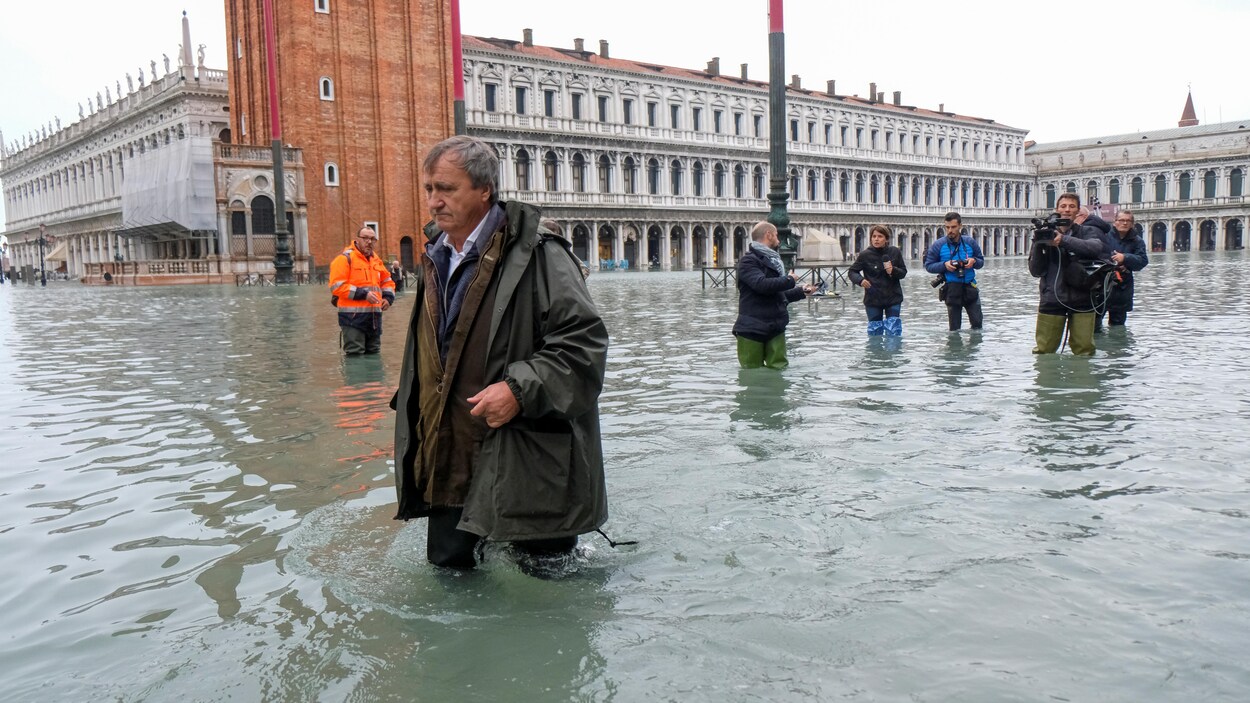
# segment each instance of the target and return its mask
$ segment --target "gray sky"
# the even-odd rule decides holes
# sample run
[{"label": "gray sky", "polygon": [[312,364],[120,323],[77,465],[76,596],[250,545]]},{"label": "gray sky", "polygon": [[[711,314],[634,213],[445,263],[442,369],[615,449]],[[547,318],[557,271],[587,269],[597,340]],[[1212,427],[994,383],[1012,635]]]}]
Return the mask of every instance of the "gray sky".
[{"label": "gray sky", "polygon": [[[867,95],[870,81],[888,96],[902,90],[903,103],[958,112],[1030,130],[1029,139],[1044,142],[1175,127],[1191,84],[1198,117],[1203,124],[1250,118],[1244,31],[1250,24],[1250,3],[1245,0],[1092,0],[1082,3],[973,0],[945,3],[928,0],[787,0],[786,5],[786,75],[799,73],[805,87],[823,90],[826,80],[836,79],[838,93]],[[133,75],[167,53],[175,61],[183,9],[191,18],[192,44],[205,43],[208,66],[226,68],[223,0],[127,0],[124,4],[63,0],[48,4],[6,0],[0,14],[0,127],[6,143],[60,116],[63,126],[77,120],[77,104]],[[462,28],[466,34],[520,39],[524,28],[533,28],[536,43],[571,48],[575,37],[585,38],[588,50],[608,39],[612,56],[701,70],[713,56],[720,57],[722,72],[736,74],[740,63],[748,63],[750,78],[768,79],[768,0],[631,0],[619,3],[553,0],[530,4],[499,0],[461,0]],[[66,22],[49,31],[49,9]]]}]

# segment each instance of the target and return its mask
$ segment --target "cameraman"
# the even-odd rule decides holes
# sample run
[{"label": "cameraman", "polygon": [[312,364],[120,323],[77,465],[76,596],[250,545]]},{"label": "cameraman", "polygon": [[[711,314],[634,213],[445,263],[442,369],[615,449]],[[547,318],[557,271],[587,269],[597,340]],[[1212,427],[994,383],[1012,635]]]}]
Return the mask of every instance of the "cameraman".
[{"label": "cameraman", "polygon": [[[1117,282],[1108,296],[1106,308],[1111,326],[1125,326],[1128,311],[1133,311],[1133,272],[1143,270],[1148,265],[1148,256],[1146,246],[1135,230],[1135,215],[1127,210],[1120,210],[1115,217],[1112,231],[1103,237],[1107,249],[1112,252],[1109,258],[1117,267]],[[1096,330],[1101,328],[1101,313],[1096,316]]]},{"label": "cameraman", "polygon": [[1075,224],[1080,212],[1080,200],[1078,194],[1066,192],[1059,196],[1056,206],[1056,214],[1062,224],[1036,231],[1028,259],[1029,273],[1039,280],[1040,297],[1035,331],[1036,345],[1033,350],[1034,354],[1054,353],[1059,349],[1066,328],[1072,354],[1091,356],[1094,352],[1093,334],[1095,317],[1090,291],[1075,284],[1071,278],[1074,268],[1083,271],[1078,262],[1082,260],[1095,260],[1104,256],[1104,243],[1097,228]]},{"label": "cameraman", "polygon": [[939,239],[930,246],[924,258],[925,269],[930,273],[943,275],[946,292],[944,299],[948,309],[949,330],[954,331],[961,328],[963,310],[967,311],[972,330],[982,329],[983,317],[974,270],[984,267],[984,256],[977,242],[970,236],[962,236],[962,218],[957,212],[949,212],[944,216],[945,237]]}]

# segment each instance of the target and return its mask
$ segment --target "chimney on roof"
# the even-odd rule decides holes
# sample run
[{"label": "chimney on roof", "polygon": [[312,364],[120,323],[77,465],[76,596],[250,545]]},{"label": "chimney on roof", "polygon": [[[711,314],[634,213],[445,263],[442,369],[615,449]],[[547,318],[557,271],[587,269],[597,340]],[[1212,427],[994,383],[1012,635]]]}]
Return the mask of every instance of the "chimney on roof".
[{"label": "chimney on roof", "polygon": [[893,104],[896,106],[901,106],[902,102],[901,101],[901,91],[893,91]]},{"label": "chimney on roof", "polygon": [[533,29],[527,28],[523,30],[523,46],[528,47],[533,47]]},{"label": "chimney on roof", "polygon": [[877,90],[877,84],[871,81],[870,86],[868,93],[868,100],[872,101],[876,100],[878,95]]},{"label": "chimney on roof", "polygon": [[938,107],[938,112],[943,113],[945,112],[944,103],[940,103]]},{"label": "chimney on roof", "polygon": [[876,93],[875,101],[880,103],[884,102],[884,95],[885,95],[884,91]]},{"label": "chimney on roof", "polygon": [[792,74],[792,79],[790,87],[796,89],[801,89],[801,80],[799,74]]},{"label": "chimney on roof", "polygon": [[719,63],[719,57],[713,57],[707,64],[706,74],[707,73],[713,76],[719,76],[720,72]]},{"label": "chimney on roof", "polygon": [[584,38],[574,38],[574,45],[575,51],[580,53],[584,53]]},{"label": "chimney on roof", "polygon": [[835,96],[836,94],[835,85],[836,87],[836,80],[827,80],[827,85],[826,94],[830,96]]},{"label": "chimney on roof", "polygon": [[747,62],[740,65],[740,72],[741,70],[740,76],[742,80],[748,80],[748,66]]},{"label": "chimney on roof", "polygon": [[610,58],[609,53],[609,45],[608,41],[600,39],[599,42],[600,47],[599,52],[599,56],[604,59]]}]

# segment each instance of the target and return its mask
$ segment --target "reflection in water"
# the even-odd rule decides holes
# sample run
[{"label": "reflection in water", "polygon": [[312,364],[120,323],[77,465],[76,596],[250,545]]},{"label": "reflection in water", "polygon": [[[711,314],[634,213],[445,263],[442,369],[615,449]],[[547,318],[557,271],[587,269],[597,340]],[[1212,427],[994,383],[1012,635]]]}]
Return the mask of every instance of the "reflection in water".
[{"label": "reflection in water", "polygon": [[[755,429],[785,430],[789,428],[794,420],[791,416],[794,405],[789,397],[792,384],[785,373],[761,367],[760,369],[738,369],[738,389],[734,395],[735,406],[730,415],[731,420],[745,422]],[[768,455],[770,449],[767,445],[750,448],[750,453],[762,456]]]},{"label": "reflection in water", "polygon": [[737,306],[732,290],[701,290],[697,273],[595,274],[589,284],[613,337],[602,407],[613,536],[641,539],[637,549],[612,550],[592,536],[562,579],[534,580],[501,555],[471,575],[442,572],[424,563],[424,524],[394,522],[389,402],[413,297],[399,296],[380,357],[344,360],[336,348],[337,324],[321,289],[0,287],[0,456],[0,548],[12,568],[0,570],[0,686],[6,700],[786,700],[1004,700],[1019,696],[1022,681],[1040,698],[1091,700],[1116,690],[1125,700],[1239,700],[1249,687],[1250,603],[1246,594],[1247,441],[1237,422],[1250,412],[1250,379],[1238,372],[1250,352],[1247,257],[1203,254],[1164,256],[1144,273],[1130,328],[1099,335],[1094,359],[1030,355],[1037,286],[1018,259],[988,263],[991,328],[948,335],[945,311],[918,277],[908,293],[929,302],[908,307],[906,343],[896,350],[863,346],[862,315],[837,305],[793,306],[791,368],[738,372],[730,332]]}]

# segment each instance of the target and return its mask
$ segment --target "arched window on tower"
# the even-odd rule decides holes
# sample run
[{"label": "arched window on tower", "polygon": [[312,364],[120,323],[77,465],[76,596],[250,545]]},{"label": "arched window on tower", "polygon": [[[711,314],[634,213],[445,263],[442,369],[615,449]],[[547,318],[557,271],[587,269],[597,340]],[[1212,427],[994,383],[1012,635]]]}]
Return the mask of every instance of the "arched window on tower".
[{"label": "arched window on tower", "polygon": [[251,202],[252,218],[252,234],[275,234],[275,212],[273,200],[264,194],[255,196]]},{"label": "arched window on tower", "polygon": [[339,172],[336,164],[332,162],[326,162],[324,168],[324,181],[326,186],[339,186],[340,184]]},{"label": "arched window on tower", "polygon": [[333,101],[335,97],[333,79],[324,76],[319,79],[319,91],[320,99],[324,101]]}]

